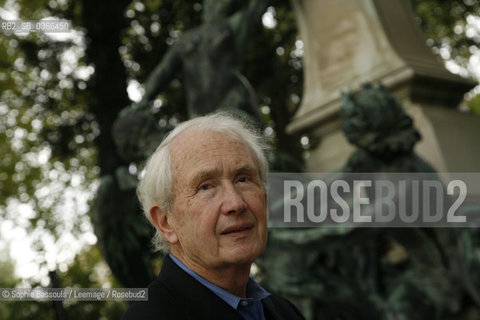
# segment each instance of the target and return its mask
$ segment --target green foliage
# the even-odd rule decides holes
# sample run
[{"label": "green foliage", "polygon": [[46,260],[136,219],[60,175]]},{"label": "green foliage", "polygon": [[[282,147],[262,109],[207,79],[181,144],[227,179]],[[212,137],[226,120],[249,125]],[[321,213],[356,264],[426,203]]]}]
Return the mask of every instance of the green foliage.
[{"label": "green foliage", "polygon": [[[43,320],[52,319],[54,316],[53,308],[45,303],[35,302],[7,301],[0,301],[0,319],[25,320],[34,318]],[[7,252],[0,252],[0,288],[14,288],[20,285],[21,281],[16,276],[14,270],[14,264],[11,260]]]},{"label": "green foliage", "polygon": [[[420,25],[424,32],[427,39],[427,43],[440,58],[445,61],[450,61],[455,63],[455,71],[465,77],[469,77],[477,81],[479,80],[478,63],[471,63],[479,56],[480,34],[480,26],[479,22],[480,8],[480,1],[476,0],[465,0],[461,1],[445,0],[440,1],[434,0],[411,0],[418,15]],[[467,106],[475,113],[479,114],[476,97],[479,95],[474,91],[466,97]]]},{"label": "green foliage", "polygon": [[412,0],[420,19],[421,26],[425,33],[428,43],[434,50],[438,54],[445,60],[451,59],[461,66],[465,68],[471,55],[478,52],[478,46],[480,42],[479,29],[475,21],[480,13],[480,2],[476,0],[466,0],[462,1],[446,0],[439,1],[435,0]]},{"label": "green foliage", "polygon": [[467,102],[468,107],[475,113],[480,115],[480,95],[476,94],[478,95],[475,96]]},{"label": "green foliage", "polygon": [[[65,272],[59,274],[62,287],[89,288],[119,287],[119,285],[112,276],[99,251],[96,246],[86,246],[82,252],[77,255],[74,261]],[[122,301],[66,301],[64,304],[66,315],[69,320],[102,319],[119,319],[127,309],[129,303]],[[23,320],[32,319],[47,320],[55,318],[54,308],[52,302],[34,302],[9,301],[7,302],[0,302],[0,319]],[[8,259],[4,260],[0,260],[0,288],[15,288],[21,284],[21,280],[15,277],[13,262]],[[31,287],[37,287],[38,283],[33,282]]]},{"label": "green foliage", "polygon": [[[73,263],[66,272],[60,274],[61,283],[62,287],[93,288],[112,287],[121,287],[112,276],[99,251],[96,245],[85,248],[75,259]],[[65,304],[66,311],[68,319],[119,319],[127,309],[128,305],[126,302],[118,301],[75,301],[66,303]]]},{"label": "green foliage", "polygon": [[[70,41],[56,41],[44,35],[31,33],[29,36],[12,34],[0,37],[0,76],[4,81],[0,81],[0,151],[2,155],[0,162],[0,217],[16,221],[19,217],[22,204],[31,208],[26,228],[31,232],[35,230],[44,230],[59,239],[66,231],[78,236],[85,231],[81,225],[87,221],[86,210],[77,210],[77,217],[66,225],[62,214],[67,204],[67,195],[73,202],[86,201],[74,191],[80,189],[84,192],[93,186],[97,173],[96,164],[96,153],[92,143],[98,134],[98,128],[92,118],[85,110],[87,95],[84,90],[85,78],[77,72],[82,68],[87,68],[80,60],[72,65],[61,65],[69,55],[82,52],[81,44]],[[22,19],[38,19],[52,14],[46,9],[39,9],[43,2],[37,2],[31,6],[19,6]]]}]

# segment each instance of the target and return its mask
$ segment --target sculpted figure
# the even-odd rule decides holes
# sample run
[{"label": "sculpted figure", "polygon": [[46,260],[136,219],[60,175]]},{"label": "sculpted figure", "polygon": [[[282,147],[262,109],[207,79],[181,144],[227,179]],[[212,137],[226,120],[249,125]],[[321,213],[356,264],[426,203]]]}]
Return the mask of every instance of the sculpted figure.
[{"label": "sculpted figure", "polygon": [[342,105],[341,112],[342,128],[349,142],[358,147],[349,158],[343,169],[346,172],[376,172],[380,171],[403,172],[434,172],[434,168],[415,154],[413,150],[414,146],[421,138],[413,123],[412,119],[407,115],[399,103],[387,90],[383,85],[375,87],[367,83],[359,93],[342,93]]},{"label": "sculpted figure", "polygon": [[[466,229],[452,228],[367,228],[339,224],[333,227],[315,227],[304,229],[274,229],[270,231],[267,249],[259,262],[261,268],[265,269],[264,281],[270,288],[296,302],[308,319],[346,319],[350,320],[395,319],[452,319],[464,308],[471,308],[473,304],[480,305],[480,299],[477,272],[472,271],[480,265],[480,257],[474,254],[471,244],[478,242],[478,232]],[[340,171],[351,173],[364,173],[411,172],[429,173],[429,177],[435,176],[434,168],[414,153],[414,146],[420,139],[420,135],[401,105],[383,86],[364,85],[361,91],[342,94],[341,125],[348,140],[357,147]],[[467,295],[474,303],[462,301]],[[342,172],[333,175],[342,179]]]},{"label": "sculpted figure", "polygon": [[171,47],[162,58],[160,62],[150,75],[145,84],[145,92],[139,106],[147,105],[160,92],[180,73],[183,77],[183,81],[187,104],[187,109],[189,118],[210,113],[219,109],[237,110],[249,115],[255,119],[259,119],[255,94],[247,79],[236,70],[237,57],[241,52],[250,33],[255,31],[261,24],[261,18],[268,5],[268,1],[247,1],[231,0],[204,0],[202,13],[203,23],[198,27],[183,34]]},{"label": "sculpted figure", "polygon": [[151,260],[156,256],[150,249],[150,240],[153,233],[153,228],[142,217],[139,203],[136,194],[136,187],[138,183],[137,172],[131,172],[129,166],[143,160],[154,150],[170,127],[161,128],[151,115],[145,110],[129,107],[124,109],[114,124],[112,132],[117,149],[118,154],[122,160],[123,165],[118,166],[113,174],[102,176],[93,208],[93,221],[100,248],[105,259],[116,278],[126,287],[144,287],[155,278]]}]

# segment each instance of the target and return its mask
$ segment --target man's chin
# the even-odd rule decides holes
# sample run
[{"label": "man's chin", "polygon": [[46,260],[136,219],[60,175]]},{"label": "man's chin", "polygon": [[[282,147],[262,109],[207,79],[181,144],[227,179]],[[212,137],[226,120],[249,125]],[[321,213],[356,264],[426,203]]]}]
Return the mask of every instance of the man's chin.
[{"label": "man's chin", "polygon": [[228,260],[232,262],[230,263],[237,264],[244,264],[251,263],[259,256],[263,253],[264,247],[258,245],[258,243],[253,246],[236,247],[231,249],[226,255]]}]

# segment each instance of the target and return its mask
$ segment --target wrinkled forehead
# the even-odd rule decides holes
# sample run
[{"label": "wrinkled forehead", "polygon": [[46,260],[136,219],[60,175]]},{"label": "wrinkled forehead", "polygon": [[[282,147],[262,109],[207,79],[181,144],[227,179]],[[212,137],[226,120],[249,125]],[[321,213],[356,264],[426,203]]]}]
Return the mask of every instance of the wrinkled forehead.
[{"label": "wrinkled forehead", "polygon": [[213,159],[235,154],[239,161],[253,161],[256,168],[257,166],[254,154],[247,144],[242,138],[238,137],[232,133],[218,132],[211,130],[189,129],[182,133],[174,140],[170,146],[170,153],[172,157],[172,166],[176,168],[180,167],[188,161],[201,161],[205,159]]}]

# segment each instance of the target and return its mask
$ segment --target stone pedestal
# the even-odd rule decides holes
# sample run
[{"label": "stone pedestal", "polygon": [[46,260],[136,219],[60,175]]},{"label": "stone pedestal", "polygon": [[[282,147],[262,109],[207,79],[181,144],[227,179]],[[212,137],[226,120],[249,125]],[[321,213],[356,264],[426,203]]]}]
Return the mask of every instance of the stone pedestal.
[{"label": "stone pedestal", "polygon": [[480,145],[477,141],[477,136],[480,131],[480,117],[470,113],[461,113],[457,108],[465,93],[473,87],[474,83],[448,72],[428,48],[417,24],[409,0],[293,0],[301,37],[304,42],[304,90],[301,107],[287,130],[294,132],[301,132],[319,138],[320,142],[307,161],[308,171],[330,171],[343,165],[353,148],[347,142],[341,130],[338,115],[341,91],[354,89],[366,82],[381,82],[394,93],[411,116],[423,138],[416,148],[417,153],[431,163],[439,171],[480,171]]}]

